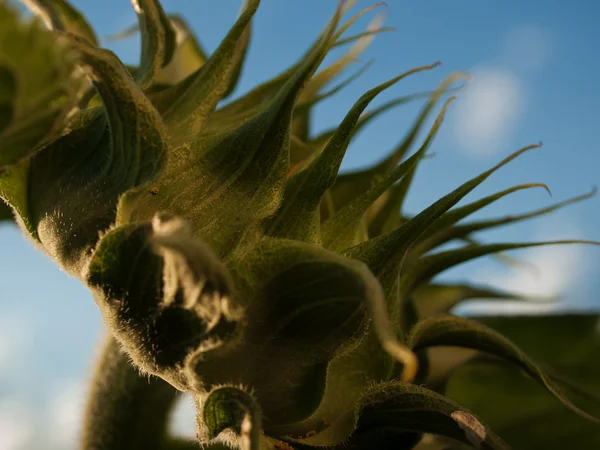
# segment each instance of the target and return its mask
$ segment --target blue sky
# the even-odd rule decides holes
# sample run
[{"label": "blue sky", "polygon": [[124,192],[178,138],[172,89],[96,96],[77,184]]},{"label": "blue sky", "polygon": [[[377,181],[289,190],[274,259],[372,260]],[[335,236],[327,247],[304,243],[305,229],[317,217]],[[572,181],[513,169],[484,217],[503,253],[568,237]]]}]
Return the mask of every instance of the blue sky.
[{"label": "blue sky", "polygon": [[[351,104],[367,89],[411,68],[440,60],[444,64],[436,70],[411,77],[379,96],[373,106],[395,97],[434,87],[448,74],[456,69],[471,72],[476,78],[452,106],[432,150],[437,155],[422,164],[409,197],[408,210],[415,213],[472,176],[490,167],[509,153],[525,145],[543,141],[544,147],[521,157],[485,182],[469,199],[473,199],[522,182],[545,182],[551,187],[553,199],[540,189],[517,193],[486,209],[481,216],[515,214],[588,191],[599,183],[600,89],[597,84],[600,62],[595,56],[600,38],[600,3],[594,0],[562,1],[509,0],[502,2],[388,0],[388,6],[381,7],[359,20],[353,30],[360,32],[377,13],[386,13],[385,25],[398,27],[396,31],[378,35],[360,61],[376,60],[366,74],[317,110],[315,121],[318,131],[338,124]],[[102,335],[101,320],[90,295],[80,283],[64,274],[12,226],[0,226],[2,254],[0,261],[0,450],[38,449],[42,438],[46,449],[73,449],[77,420],[85,390],[84,380],[93,364],[94,347]],[[572,308],[600,308],[599,248],[565,247],[522,252],[515,255],[534,263],[539,271],[507,269],[492,259],[462,266],[445,277],[470,279],[537,294],[561,293]],[[255,20],[255,35],[238,94],[293,63],[318,34],[336,6],[335,0],[264,0]],[[573,237],[600,240],[600,197],[547,216],[481,236],[487,242]],[[367,165],[392,148],[403,136],[421,105],[417,103],[390,111],[360,135],[348,153],[344,168],[349,169]],[[184,13],[207,49],[214,49],[237,15],[241,1],[163,0],[166,10]],[[134,12],[126,0],[81,0],[72,2],[86,12],[101,37],[115,33],[136,22]],[[126,61],[135,63],[139,42],[134,38],[109,45]],[[372,4],[368,1],[359,0],[354,12]]]}]

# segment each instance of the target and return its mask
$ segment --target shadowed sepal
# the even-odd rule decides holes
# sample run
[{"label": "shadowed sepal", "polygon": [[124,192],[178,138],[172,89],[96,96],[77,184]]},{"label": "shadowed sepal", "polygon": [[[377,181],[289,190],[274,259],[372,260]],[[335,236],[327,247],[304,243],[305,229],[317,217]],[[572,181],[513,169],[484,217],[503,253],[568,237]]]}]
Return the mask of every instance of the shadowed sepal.
[{"label": "shadowed sepal", "polygon": [[[98,235],[115,222],[118,198],[126,191],[145,184],[160,170],[166,153],[166,146],[162,121],[158,112],[135,84],[125,68],[113,53],[94,47],[86,39],[71,35],[63,35],[77,52],[80,65],[90,77],[102,100],[104,108],[89,108],[75,115],[62,135],[32,158],[20,182],[27,185],[29,219],[33,235],[38,237],[43,249],[71,274],[80,278],[87,265],[91,252],[98,240]],[[151,196],[149,189],[142,188],[146,195]]]},{"label": "shadowed sepal", "polygon": [[84,79],[77,72],[73,53],[65,44],[65,39],[56,39],[52,33],[40,27],[39,22],[25,22],[20,20],[18,14],[3,1],[0,6],[0,196],[13,207],[24,230],[35,238],[37,233],[32,222],[28,194],[28,159],[42,148],[61,134],[84,86]]},{"label": "shadowed sepal", "polygon": [[124,226],[112,230],[103,237],[94,253],[87,274],[87,282],[94,293],[105,320],[134,362],[147,372],[160,376],[181,390],[200,389],[201,383],[195,374],[186,372],[186,362],[196,354],[215,350],[234,334],[243,315],[242,311],[231,304],[231,286],[227,272],[206,246],[191,237],[187,228],[179,219],[156,215],[151,223]]},{"label": "shadowed sepal", "polygon": [[[366,390],[351,410],[334,421],[323,430],[310,437],[302,439],[289,439],[289,442],[303,449],[310,447],[328,447],[336,449],[351,448],[354,434],[359,439],[365,439],[363,433],[383,433],[372,444],[377,442],[378,446],[357,448],[389,448],[398,437],[408,438],[411,445],[417,443],[404,433],[428,433],[452,438],[464,443],[475,449],[486,450],[509,450],[508,446],[472,414],[449,399],[433,391],[417,385],[398,382],[389,382],[376,385]],[[389,435],[387,440],[384,431]]]}]

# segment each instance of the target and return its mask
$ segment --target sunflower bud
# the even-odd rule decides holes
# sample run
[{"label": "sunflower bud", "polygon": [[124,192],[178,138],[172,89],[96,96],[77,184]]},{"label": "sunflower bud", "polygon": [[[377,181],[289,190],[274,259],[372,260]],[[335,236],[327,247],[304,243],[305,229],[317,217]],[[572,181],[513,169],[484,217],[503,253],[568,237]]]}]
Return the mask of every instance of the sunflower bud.
[{"label": "sunflower bud", "polygon": [[[439,66],[435,63],[409,70],[373,88],[359,98],[337,127],[314,137],[310,132],[312,107],[344,86],[347,81],[324,93],[323,88],[363,51],[373,34],[383,30],[378,17],[365,33],[345,39],[345,32],[368,8],[341,25],[342,16],[353,3],[341,1],[324,31],[294,66],[231,102],[223,103],[237,85],[247,52],[252,21],[260,0],[247,0],[234,25],[211,56],[206,55],[182,19],[166,15],[158,0],[132,0],[142,38],[142,53],[138,67],[127,67],[111,52],[101,48],[82,15],[64,1],[27,0],[54,33],[18,23],[15,14],[0,3],[0,196],[8,203],[24,231],[65,270],[87,283],[115,340],[136,368],[194,396],[198,409],[198,437],[202,444],[226,443],[247,450],[319,447],[356,449],[414,447],[424,434],[437,434],[480,449],[503,450],[509,447],[468,411],[434,390],[452,376],[447,373],[430,388],[424,386],[435,366],[431,348],[450,344],[482,352],[516,365],[572,411],[594,423],[599,420],[578,408],[559,390],[559,381],[496,331],[472,320],[438,316],[462,300],[480,295],[504,300],[515,295],[474,286],[433,284],[429,281],[444,270],[485,255],[537,245],[596,242],[572,241],[475,245],[469,233],[544,214],[583,198],[579,197],[532,213],[501,220],[457,223],[498,199],[521,190],[546,186],[540,182],[516,186],[460,207],[455,206],[496,171],[538,145],[524,147],[409,218],[402,207],[418,165],[425,158],[453,97],[446,101],[422,142],[418,139],[441,100],[466,73],[452,73],[433,91],[399,98],[368,112],[370,101],[406,77]],[[361,171],[339,174],[343,158],[354,136],[376,116],[392,107],[423,96],[428,101],[402,141],[384,160]],[[331,49],[350,42],[357,42],[347,54],[327,68],[316,72]],[[123,379],[128,366],[122,361],[100,367],[119,371],[106,379]],[[456,238],[473,243],[463,248],[434,252]],[[90,82],[85,95],[80,95],[82,72]],[[108,442],[99,430],[91,435],[94,442]],[[106,358],[122,358],[113,344]],[[139,379],[128,372],[127,384]],[[101,398],[92,410],[103,410]],[[164,421],[166,408],[155,415]]]}]

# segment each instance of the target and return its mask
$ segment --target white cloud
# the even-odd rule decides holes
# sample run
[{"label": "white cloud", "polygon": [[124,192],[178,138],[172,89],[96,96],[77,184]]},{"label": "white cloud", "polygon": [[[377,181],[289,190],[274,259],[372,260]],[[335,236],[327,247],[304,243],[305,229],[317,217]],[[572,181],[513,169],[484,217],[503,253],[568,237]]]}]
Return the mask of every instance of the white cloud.
[{"label": "white cloud", "polygon": [[61,383],[55,390],[56,393],[49,406],[47,416],[49,420],[48,425],[48,437],[51,444],[57,448],[74,448],[79,436],[81,424],[84,416],[84,411],[87,394],[87,390],[83,381],[79,380],[69,380]]},{"label": "white cloud", "polygon": [[[533,297],[558,297],[566,302],[573,300],[572,294],[576,287],[584,282],[589,273],[590,265],[586,258],[584,248],[580,245],[557,245],[533,248],[522,253],[519,259],[529,262],[535,266],[535,270],[524,268],[507,268],[499,265],[494,269],[486,269],[475,272],[471,278],[474,283],[488,285],[503,290],[517,293]],[[542,313],[565,308],[565,303],[541,303],[532,301],[526,304],[519,302],[479,302],[464,306],[461,310],[471,313],[484,312],[489,313],[493,312],[498,313],[535,312]],[[536,241],[578,238],[582,235],[575,224],[568,222],[561,222],[555,220],[550,230],[547,226],[534,235],[531,241]]]},{"label": "white cloud", "polygon": [[504,148],[504,140],[509,137],[519,116],[523,109],[523,99],[525,92],[520,78],[530,72],[539,71],[547,65],[552,53],[552,39],[549,31],[541,24],[521,24],[508,31],[502,41],[500,54],[496,64],[481,67],[472,71],[475,80],[460,97],[454,117],[454,132],[461,150],[473,156],[488,156],[498,152]]},{"label": "white cloud", "polygon": [[518,71],[538,71],[544,68],[548,63],[550,59],[552,51],[552,39],[549,30],[540,24],[529,23],[520,25],[511,29],[505,36],[502,43],[502,56],[507,65]]},{"label": "white cloud", "polygon": [[7,377],[13,377],[19,373],[23,368],[34,341],[34,334],[33,330],[25,317],[4,311],[0,311],[0,380],[5,381]]},{"label": "white cloud", "polygon": [[475,156],[489,156],[503,149],[503,139],[509,135],[522,108],[522,90],[518,78],[509,70],[491,67],[483,67],[472,72],[474,79],[471,85],[467,87],[457,103],[453,129],[461,150]]},{"label": "white cloud", "polygon": [[17,401],[9,400],[3,400],[0,404],[0,450],[25,450],[33,438],[34,432],[34,427],[30,420],[31,416],[23,404]]},{"label": "white cloud", "polygon": [[182,437],[188,437],[194,439],[196,435],[196,409],[194,401],[190,394],[184,394],[179,400],[174,411],[173,418],[172,416],[171,430],[173,434]]},{"label": "white cloud", "polygon": [[583,266],[582,261],[584,254],[583,249],[579,246],[551,246],[553,247],[537,248],[526,253],[525,259],[534,263],[538,270],[536,272],[525,270],[513,270],[510,274],[498,274],[490,280],[492,285],[530,296],[539,296],[546,297],[564,294],[581,278],[581,274],[577,269]]}]

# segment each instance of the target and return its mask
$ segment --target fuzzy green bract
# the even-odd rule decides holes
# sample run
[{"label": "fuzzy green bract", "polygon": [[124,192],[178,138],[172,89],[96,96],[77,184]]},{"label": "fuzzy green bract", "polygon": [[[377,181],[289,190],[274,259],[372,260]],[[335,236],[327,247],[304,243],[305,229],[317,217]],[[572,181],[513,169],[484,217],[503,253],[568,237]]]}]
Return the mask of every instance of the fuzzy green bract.
[{"label": "fuzzy green bract", "polygon": [[[592,349],[599,343],[593,316],[466,319],[447,314],[457,303],[473,298],[527,300],[515,294],[480,286],[431,282],[441,272],[470,260],[511,250],[542,245],[599,244],[580,240],[522,243],[477,244],[472,233],[543,215],[591,196],[593,192],[524,214],[469,222],[463,220],[494,202],[527,189],[548,187],[540,183],[517,185],[462,206],[456,204],[497,171],[540,144],[522,148],[411,217],[403,208],[414,174],[430,148],[465,73],[452,74],[429,92],[401,96],[371,110],[368,105],[382,92],[402,84],[402,79],[438,67],[438,62],[408,70],[364,93],[335,128],[314,136],[311,110],[364,72],[332,84],[383,27],[378,15],[363,33],[347,36],[354,22],[379,4],[348,17],[353,2],[340,2],[329,23],[296,64],[248,92],[230,99],[241,77],[259,0],[246,0],[234,24],[211,56],[206,53],[183,18],[166,14],[158,0],[131,0],[139,23],[124,33],[141,32],[140,64],[126,67],[114,53],[102,48],[84,16],[66,1],[26,0],[25,4],[44,22],[25,23],[4,1],[0,3],[0,172],[1,221],[15,219],[25,233],[62,268],[88,285],[110,331],[91,389],[80,448],[87,450],[168,450],[197,448],[197,443],[171,437],[166,424],[180,392],[191,393],[197,405],[198,441],[207,449],[283,450],[322,447],[337,449],[427,449],[470,448],[494,450],[513,448],[584,448],[576,430],[584,428],[590,442],[599,442],[598,406],[588,402],[599,395],[597,380],[577,378],[595,367]],[[354,137],[378,115],[420,97],[428,100],[397,146],[382,160],[362,170],[339,174],[343,158]],[[529,432],[548,418],[565,427],[559,441]],[[337,62],[319,69],[330,49],[350,44],[350,49]],[[570,343],[558,352],[538,354],[549,336]],[[514,328],[521,322],[540,332],[536,342]],[[459,241],[465,246],[440,252],[440,246]],[[560,334],[544,324],[554,321],[562,327]],[[510,402],[514,382],[522,390]],[[573,348],[586,349],[569,359]]]}]

